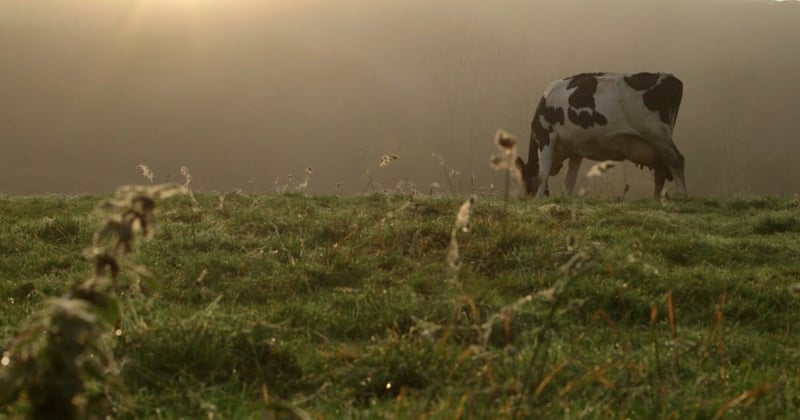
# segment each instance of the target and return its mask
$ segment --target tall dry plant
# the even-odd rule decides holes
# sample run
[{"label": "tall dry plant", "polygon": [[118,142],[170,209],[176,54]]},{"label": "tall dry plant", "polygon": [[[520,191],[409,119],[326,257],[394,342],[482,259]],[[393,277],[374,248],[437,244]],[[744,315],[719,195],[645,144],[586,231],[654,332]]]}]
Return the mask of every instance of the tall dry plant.
[{"label": "tall dry plant", "polygon": [[[395,154],[385,154],[381,156],[377,169],[383,168],[387,166],[400,157]],[[366,174],[367,172],[368,181],[363,190],[362,193],[366,193],[374,184],[374,177],[378,170],[372,171],[367,167]]]},{"label": "tall dry plant", "polygon": [[305,170],[305,177],[303,181],[295,186],[296,190],[306,195],[308,190],[309,180],[312,173],[312,168],[308,166]]},{"label": "tall dry plant", "polygon": [[192,176],[187,166],[182,165],[180,169],[180,173],[184,178],[184,183],[182,186],[183,188],[190,198],[192,204],[195,208],[199,208],[199,204],[195,198],[192,191],[190,187],[191,179],[192,181]]},{"label": "tall dry plant", "polygon": [[[590,179],[594,179],[595,186],[597,186],[599,180],[607,180],[608,175],[614,171],[617,165],[614,161],[606,160],[597,163],[591,166],[589,170],[586,173],[586,177]],[[624,200],[625,196],[630,191],[630,185],[626,183],[620,196],[614,195],[614,199],[620,202]],[[579,195],[583,195],[587,192],[582,188]]]},{"label": "tall dry plant", "polygon": [[504,195],[505,209],[507,210],[509,195],[510,185],[512,177],[516,180],[518,184],[522,183],[521,175],[517,167],[514,163],[517,156],[517,141],[514,136],[499,128],[494,139],[495,146],[500,150],[500,155],[492,155],[490,159],[490,166],[495,170],[502,170],[506,171],[504,190]]},{"label": "tall dry plant", "polygon": [[136,166],[140,170],[140,174],[152,184],[154,179],[154,174],[153,172],[148,165],[142,164],[140,164]]},{"label": "tall dry plant", "polygon": [[457,238],[458,231],[469,232],[471,228],[471,218],[473,206],[477,199],[476,195],[471,195],[460,207],[453,227],[451,230],[451,236],[448,249],[447,260],[448,265],[457,273],[460,268],[462,263]]},{"label": "tall dry plant", "polygon": [[106,418],[117,415],[124,395],[118,367],[111,351],[113,337],[123,334],[119,327],[121,313],[118,300],[112,290],[123,286],[120,274],[123,269],[130,271],[136,285],[145,280],[151,289],[156,285],[145,268],[130,263],[124,257],[133,251],[135,243],[141,238],[149,238],[153,232],[158,201],[186,192],[184,187],[173,185],[154,185],[150,186],[126,186],[118,189],[113,198],[104,201],[97,207],[104,219],[103,225],[95,232],[92,245],[85,253],[94,263],[94,272],[88,279],[73,286],[61,297],[50,299],[45,308],[30,319],[4,347],[0,361],[0,408],[8,414],[26,410],[29,418],[75,419],[80,418]]},{"label": "tall dry plant", "polygon": [[455,194],[456,192],[454,182],[454,178],[460,177],[460,172],[454,169],[447,169],[445,158],[435,152],[431,154],[439,163],[439,165],[442,169],[445,179],[447,180],[449,189],[451,194]]},{"label": "tall dry plant", "polygon": [[280,184],[280,177],[276,177],[274,182],[275,190],[276,194],[283,194],[290,190],[290,188],[297,188],[297,185],[294,179],[294,177],[291,173],[287,175],[285,184]]},{"label": "tall dry plant", "polygon": [[275,193],[279,195],[287,193],[293,189],[298,192],[307,195],[310,177],[312,173],[312,167],[306,167],[304,171],[305,176],[302,182],[298,183],[296,182],[294,177],[291,173],[287,175],[285,184],[280,184],[280,177],[276,177],[274,183]]}]

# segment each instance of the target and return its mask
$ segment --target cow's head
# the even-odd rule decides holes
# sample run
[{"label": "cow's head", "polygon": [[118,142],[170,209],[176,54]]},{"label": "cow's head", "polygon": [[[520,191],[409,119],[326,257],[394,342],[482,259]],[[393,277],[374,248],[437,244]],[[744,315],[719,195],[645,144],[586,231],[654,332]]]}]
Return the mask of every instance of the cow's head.
[{"label": "cow's head", "polygon": [[540,180],[539,175],[539,170],[538,159],[532,159],[527,163],[520,157],[516,157],[515,163],[521,175],[527,196],[536,194]]}]

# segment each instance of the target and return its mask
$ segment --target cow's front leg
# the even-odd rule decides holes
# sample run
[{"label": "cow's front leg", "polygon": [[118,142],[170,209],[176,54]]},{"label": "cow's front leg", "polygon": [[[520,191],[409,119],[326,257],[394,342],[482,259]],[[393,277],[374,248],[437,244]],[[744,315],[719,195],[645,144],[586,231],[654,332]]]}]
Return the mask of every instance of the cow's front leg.
[{"label": "cow's front leg", "polygon": [[573,194],[576,183],[578,171],[582,162],[582,157],[578,156],[574,156],[569,158],[568,169],[565,180],[565,186],[568,194],[571,195]]},{"label": "cow's front leg", "polygon": [[547,186],[553,162],[553,147],[552,143],[541,149],[539,155],[540,160],[539,177],[539,185],[536,193],[536,197],[544,197],[547,192]]}]

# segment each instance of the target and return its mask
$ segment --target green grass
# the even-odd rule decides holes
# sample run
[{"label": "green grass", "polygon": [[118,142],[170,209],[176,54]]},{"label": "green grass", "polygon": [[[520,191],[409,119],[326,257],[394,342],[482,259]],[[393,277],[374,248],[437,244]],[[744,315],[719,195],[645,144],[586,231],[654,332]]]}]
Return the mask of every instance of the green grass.
[{"label": "green grass", "polygon": [[[474,208],[471,232],[457,234],[463,266],[456,273],[446,262],[450,232],[463,197],[416,197],[376,194],[352,197],[230,194],[197,194],[198,209],[182,198],[164,203],[155,237],[138,247],[130,259],[154,272],[162,287],[152,298],[121,290],[124,317],[114,349],[128,394],[120,403],[120,417],[198,418],[212,414],[227,418],[263,417],[265,410],[296,407],[321,418],[453,418],[554,417],[711,418],[718,414],[752,418],[793,418],[800,409],[800,303],[786,291],[800,276],[800,202],[797,198],[701,199],[663,203],[648,200],[622,203],[576,199],[511,201],[505,213],[503,199],[480,197]],[[92,211],[100,196],[0,198],[0,339],[6,343],[26,320],[71,284],[85,279],[93,266],[83,255],[101,221]]]}]

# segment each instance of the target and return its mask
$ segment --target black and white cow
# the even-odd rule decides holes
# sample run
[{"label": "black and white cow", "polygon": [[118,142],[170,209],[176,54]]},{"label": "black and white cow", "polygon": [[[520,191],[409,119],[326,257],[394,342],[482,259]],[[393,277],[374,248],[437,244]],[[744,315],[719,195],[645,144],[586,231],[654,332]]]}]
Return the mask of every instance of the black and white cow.
[{"label": "black and white cow", "polygon": [[569,159],[565,187],[572,194],[582,159],[619,161],[628,160],[655,171],[655,197],[661,196],[665,180],[674,180],[678,195],[685,195],[684,158],[673,143],[672,135],[682,97],[683,83],[670,73],[585,73],[552,82],[546,89],[536,109],[532,124],[528,162],[518,158],[516,163],[522,173],[528,194],[546,195],[548,177],[558,173],[565,160]]}]

